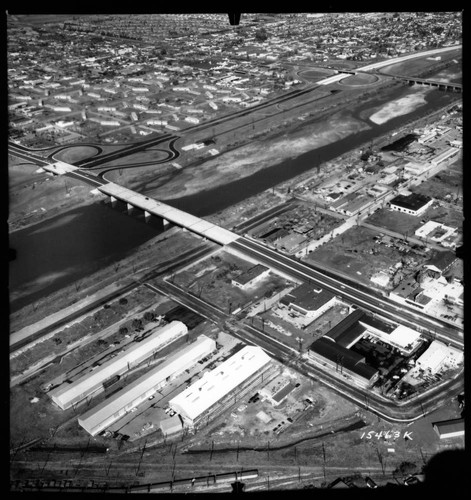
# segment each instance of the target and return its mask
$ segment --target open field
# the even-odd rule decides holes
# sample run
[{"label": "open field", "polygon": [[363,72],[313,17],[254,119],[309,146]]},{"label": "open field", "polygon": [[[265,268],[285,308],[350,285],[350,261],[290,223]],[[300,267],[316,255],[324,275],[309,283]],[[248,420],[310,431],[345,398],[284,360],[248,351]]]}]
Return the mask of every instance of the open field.
[{"label": "open field", "polygon": [[60,176],[51,177],[45,173],[39,174],[35,173],[38,167],[34,166],[34,172],[30,166],[18,165],[9,168],[10,185],[9,196],[9,230],[13,231],[84,205],[92,203],[97,199],[90,193],[91,188],[79,180],[70,177]]},{"label": "open field", "polygon": [[456,209],[448,206],[444,203],[437,206],[433,205],[427,209],[425,213],[418,217],[393,210],[383,208],[374,213],[366,219],[366,222],[374,225],[379,228],[383,227],[392,231],[396,231],[402,235],[414,236],[414,232],[424,224],[424,222],[432,220],[452,227],[461,228],[463,221],[463,213]]},{"label": "open field", "polygon": [[349,76],[341,81],[340,84],[342,85],[355,87],[356,86],[361,86],[374,84],[378,81],[380,77],[376,75],[372,74],[362,73],[357,74]]},{"label": "open field", "polygon": [[266,139],[254,142],[223,154],[214,159],[209,159],[196,168],[188,168],[180,171],[166,183],[149,193],[160,199],[168,199],[190,195],[240,179],[287,159],[293,158],[318,147],[332,143],[369,127],[365,123],[341,113],[333,114],[326,122],[308,124],[299,131],[273,139]]},{"label": "open field", "polygon": [[[450,165],[447,169],[440,172],[431,178],[426,180],[419,185],[413,188],[414,192],[427,195],[435,199],[441,200],[452,201],[463,197],[463,182],[462,159],[460,159],[452,165]],[[457,209],[461,209],[459,201],[457,204]]]},{"label": "open field", "polygon": [[55,158],[64,162],[72,164],[80,160],[87,159],[95,156],[100,152],[97,148],[90,146],[85,145],[83,146],[77,145],[60,151],[54,155]]},{"label": "open field", "polygon": [[[432,70],[436,67],[442,65],[443,63],[450,62],[452,66],[461,67],[461,48],[456,51],[451,51],[440,54],[441,60],[431,60],[427,58],[419,58],[405,61],[381,68],[380,72],[389,75],[396,75],[416,77]],[[457,63],[452,62],[455,58],[459,62]]]},{"label": "open field", "polygon": [[171,277],[170,280],[180,287],[185,289],[209,303],[223,310],[234,310],[239,307],[243,307],[269,294],[274,295],[288,286],[295,285],[278,275],[271,272],[256,283],[243,290],[232,284],[231,280],[243,272],[254,266],[254,264],[226,252],[221,251],[207,259],[203,260]]}]

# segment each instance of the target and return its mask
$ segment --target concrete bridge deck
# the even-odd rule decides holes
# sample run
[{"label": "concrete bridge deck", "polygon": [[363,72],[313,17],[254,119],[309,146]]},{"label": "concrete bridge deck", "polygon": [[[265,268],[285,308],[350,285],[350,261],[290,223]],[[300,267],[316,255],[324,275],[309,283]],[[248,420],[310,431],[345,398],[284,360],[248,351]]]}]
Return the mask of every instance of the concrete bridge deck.
[{"label": "concrete bridge deck", "polygon": [[171,223],[188,230],[222,245],[228,244],[241,237],[239,235],[200,218],[192,215],[161,202],[114,183],[108,183],[96,188],[101,192],[113,198],[127,203],[150,214],[161,218]]}]

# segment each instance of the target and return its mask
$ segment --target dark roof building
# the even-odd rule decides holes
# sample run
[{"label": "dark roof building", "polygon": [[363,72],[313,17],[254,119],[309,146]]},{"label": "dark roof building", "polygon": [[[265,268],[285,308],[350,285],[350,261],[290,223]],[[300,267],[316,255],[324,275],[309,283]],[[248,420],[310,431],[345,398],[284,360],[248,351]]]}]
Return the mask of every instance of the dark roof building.
[{"label": "dark roof building", "polygon": [[299,286],[286,295],[281,300],[282,303],[290,307],[293,307],[304,314],[320,310],[324,306],[334,299],[335,295],[328,291],[321,288],[314,288],[310,283],[306,283]]},{"label": "dark roof building", "polygon": [[397,196],[390,201],[391,208],[395,210],[401,211],[413,215],[419,215],[423,213],[432,203],[433,199],[425,195],[417,193],[412,193],[408,195],[403,195],[401,194]]},{"label": "dark roof building", "polygon": [[309,348],[308,354],[313,359],[320,361],[326,361],[339,372],[343,374],[347,374],[352,378],[363,386],[368,386],[378,377],[378,370],[366,364],[363,356],[340,345],[328,338],[320,338],[313,343]]},{"label": "dark roof building", "polygon": [[430,265],[435,267],[443,273],[450,269],[457,259],[456,255],[450,251],[437,251],[434,256],[430,258],[426,265]]},{"label": "dark roof building", "polygon": [[365,315],[364,311],[357,309],[336,325],[323,336],[345,347],[349,346],[354,337],[359,338],[366,329],[357,323]]}]

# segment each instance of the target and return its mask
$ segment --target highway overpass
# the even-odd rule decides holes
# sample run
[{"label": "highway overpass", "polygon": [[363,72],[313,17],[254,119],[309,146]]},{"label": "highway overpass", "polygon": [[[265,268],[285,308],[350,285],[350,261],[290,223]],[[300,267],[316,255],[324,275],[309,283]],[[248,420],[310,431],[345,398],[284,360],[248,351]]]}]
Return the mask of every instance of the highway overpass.
[{"label": "highway overpass", "polygon": [[111,182],[100,186],[97,189],[104,194],[110,197],[111,201],[118,200],[127,203],[128,209],[137,208],[144,211],[145,216],[154,216],[161,219],[167,223],[171,223],[180,227],[184,228],[218,244],[225,245],[234,241],[240,237],[239,235],[202,219],[170,206],[166,204]]},{"label": "highway overpass", "polygon": [[[387,66],[400,63],[412,59],[435,55],[453,50],[462,49],[462,44],[446,47],[415,53],[391,59],[388,59],[361,67],[354,70],[356,72],[364,72],[381,68]],[[340,73],[316,82],[316,85],[328,85],[332,83],[335,83],[349,76],[347,73]]]}]

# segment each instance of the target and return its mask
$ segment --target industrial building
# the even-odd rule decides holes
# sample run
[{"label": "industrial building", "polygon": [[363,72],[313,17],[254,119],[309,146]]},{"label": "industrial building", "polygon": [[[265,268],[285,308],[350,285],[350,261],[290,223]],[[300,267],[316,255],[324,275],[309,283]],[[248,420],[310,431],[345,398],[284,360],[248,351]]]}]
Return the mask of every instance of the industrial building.
[{"label": "industrial building", "polygon": [[202,334],[197,340],[185,348],[178,351],[168,359],[136,380],[79,417],[78,422],[83,428],[93,436],[105,429],[155,393],[167,383],[216,349],[216,342]]},{"label": "industrial building", "polygon": [[214,369],[204,373],[202,377],[181,393],[169,401],[169,406],[182,417],[185,426],[192,428],[197,428],[217,416],[238,400],[244,394],[260,383],[267,382],[272,373],[276,369],[271,362],[271,358],[258,346],[246,346]]},{"label": "industrial building", "polygon": [[283,297],[280,302],[289,307],[289,309],[304,316],[309,319],[314,320],[336,304],[335,296],[330,292],[321,288],[314,288],[310,283],[306,283],[299,286]]},{"label": "industrial building", "polygon": [[433,374],[438,372],[442,369],[446,367],[454,368],[463,363],[464,357],[464,353],[456,348],[449,346],[437,340],[433,340],[427,350],[416,360],[416,366],[429,371]]},{"label": "industrial building", "polygon": [[358,321],[366,316],[363,310],[357,309],[350,314],[325,334],[324,337],[347,349],[351,347],[362,337],[366,330],[365,326],[360,324]]},{"label": "industrial building", "polygon": [[189,331],[186,325],[179,321],[172,321],[172,322],[158,329],[148,337],[123,351],[115,357],[98,366],[94,366],[90,371],[71,383],[65,383],[48,393],[55,404],[64,410],[78,403],[88,397],[102,391],[106,385],[108,381],[123,374],[132,367],[136,366],[146,359],[152,356],[157,352],[183,336]]},{"label": "industrial building", "polygon": [[421,344],[421,337],[420,333],[404,325],[399,325],[389,334],[385,332],[377,330],[369,330],[368,332],[378,339],[398,349],[405,355],[409,355]]},{"label": "industrial building", "polygon": [[244,290],[254,284],[268,274],[269,268],[265,266],[260,264],[256,264],[256,265],[243,272],[238,276],[232,279],[232,284]]},{"label": "industrial building", "polygon": [[379,375],[378,370],[365,363],[365,357],[335,342],[328,338],[323,337],[315,341],[308,349],[308,357],[319,364],[334,368],[336,372],[351,380],[361,387],[370,387],[377,379]]},{"label": "industrial building", "polygon": [[292,380],[282,375],[281,374],[264,387],[260,390],[260,395],[264,400],[268,400],[274,407],[278,406],[285,401],[288,396],[296,387]]},{"label": "industrial building", "polygon": [[464,418],[459,418],[457,419],[452,419],[444,421],[434,422],[432,424],[433,428],[438,435],[440,439],[452,438],[455,437],[464,436],[465,433]]},{"label": "industrial building", "polygon": [[433,199],[425,195],[417,193],[412,193],[408,195],[403,195],[401,194],[397,196],[390,201],[390,205],[391,209],[412,215],[418,216],[424,213],[433,203]]},{"label": "industrial building", "polygon": [[164,437],[167,437],[178,433],[183,430],[183,426],[182,421],[179,415],[174,415],[174,416],[166,418],[160,421],[160,425],[159,426],[162,433]]}]

